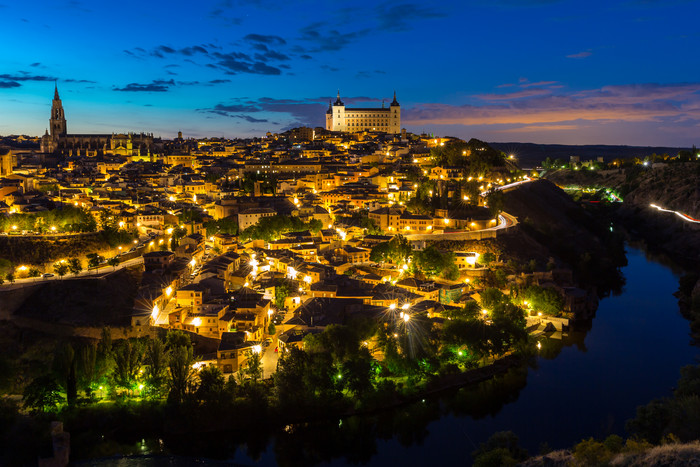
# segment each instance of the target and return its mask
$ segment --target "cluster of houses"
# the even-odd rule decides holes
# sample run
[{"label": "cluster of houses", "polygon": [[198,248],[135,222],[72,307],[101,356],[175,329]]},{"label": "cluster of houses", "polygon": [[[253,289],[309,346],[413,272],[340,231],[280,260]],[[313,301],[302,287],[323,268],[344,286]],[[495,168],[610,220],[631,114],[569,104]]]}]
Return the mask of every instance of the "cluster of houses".
[{"label": "cluster of houses", "polygon": [[[431,209],[423,214],[414,213],[406,206],[417,194],[416,171],[448,196],[461,199],[461,194],[448,192],[447,182],[471,181],[463,167],[433,166],[430,149],[448,144],[451,139],[401,133],[360,132],[345,133],[322,130],[298,129],[282,134],[243,140],[209,139],[160,141],[145,152],[58,155],[25,148],[0,150],[0,214],[41,212],[67,204],[85,209],[101,222],[108,218],[121,229],[137,233],[143,240],[124,254],[125,258],[143,256],[144,270],[130,325],[136,329],[154,326],[182,330],[218,341],[218,352],[210,359],[226,373],[235,373],[252,354],[268,346],[277,351],[302,343],[304,336],[359,314],[377,318],[392,307],[440,320],[443,312],[475,298],[464,281],[416,280],[399,265],[371,263],[371,246],[390,240],[394,234],[436,234],[458,230],[481,230],[495,227],[497,220],[478,198],[458,208]],[[251,240],[235,235],[271,216],[296,217],[305,222],[318,221],[323,228],[318,231],[287,232],[272,241]],[[456,259],[460,272],[478,274],[476,252],[457,252]],[[486,172],[478,178],[484,189],[506,183],[506,172]],[[369,235],[365,227],[344,221],[361,211],[384,235]],[[236,228],[208,233],[206,224],[225,219]],[[174,240],[173,229],[182,228],[186,234]]]}]

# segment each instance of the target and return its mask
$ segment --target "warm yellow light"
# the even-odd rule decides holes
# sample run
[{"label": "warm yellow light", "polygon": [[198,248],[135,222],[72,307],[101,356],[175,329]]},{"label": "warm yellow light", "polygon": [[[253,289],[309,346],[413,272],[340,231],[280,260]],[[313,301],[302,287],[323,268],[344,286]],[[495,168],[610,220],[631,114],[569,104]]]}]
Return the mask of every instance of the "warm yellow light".
[{"label": "warm yellow light", "polygon": [[403,321],[407,323],[410,319],[410,315],[406,313],[406,314],[403,315]]},{"label": "warm yellow light", "polygon": [[389,309],[393,310],[396,309],[396,305],[395,303],[391,303],[389,306]]},{"label": "warm yellow light", "polygon": [[56,231],[56,227],[55,226],[51,226],[51,231]]},{"label": "warm yellow light", "polygon": [[12,225],[12,229],[15,230],[17,229],[17,225]]},{"label": "warm yellow light", "polygon": [[444,222],[446,225],[449,224],[450,221],[447,217],[446,219],[445,217]]},{"label": "warm yellow light", "polygon": [[154,319],[156,319],[158,315],[160,310],[158,305],[156,304],[154,304],[151,316]]},{"label": "warm yellow light", "polygon": [[171,286],[168,286],[165,291],[167,297],[168,295],[168,297],[172,295],[173,290]]},{"label": "warm yellow light", "polygon": [[173,196],[169,196],[169,201],[173,202],[175,201],[175,197]]},{"label": "warm yellow light", "polygon": [[202,321],[200,317],[197,317],[193,319],[192,324],[197,327],[199,327],[202,323]]},{"label": "warm yellow light", "polygon": [[167,229],[166,228],[166,233],[170,235],[171,234],[172,234],[174,229],[172,227]]},{"label": "warm yellow light", "polygon": [[195,258],[191,258],[193,259],[189,262],[189,266],[194,267],[196,264],[196,260]]},{"label": "warm yellow light", "polygon": [[482,314],[486,315],[487,313],[488,315],[488,310],[484,309],[481,310]]},{"label": "warm yellow light", "polygon": [[410,304],[409,303],[405,303],[401,308],[404,310],[407,310],[410,306]]},{"label": "warm yellow light", "polygon": [[262,349],[261,345],[254,345],[252,348],[253,353],[258,354],[260,354],[262,350]]},{"label": "warm yellow light", "polygon": [[28,269],[27,266],[22,265],[17,268],[19,272],[20,271],[24,271]]}]

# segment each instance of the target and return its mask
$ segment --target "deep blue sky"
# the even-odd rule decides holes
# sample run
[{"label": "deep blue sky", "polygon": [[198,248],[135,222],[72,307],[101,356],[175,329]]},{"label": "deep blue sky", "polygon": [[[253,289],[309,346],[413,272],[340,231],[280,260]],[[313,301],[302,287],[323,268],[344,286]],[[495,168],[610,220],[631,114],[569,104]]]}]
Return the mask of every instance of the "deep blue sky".
[{"label": "deep blue sky", "polygon": [[169,138],[181,129],[185,136],[251,136],[302,125],[323,125],[328,100],[339,88],[346,105],[379,105],[395,91],[402,106],[402,125],[411,131],[498,141],[584,144],[588,143],[685,146],[700,143],[700,45],[700,2],[675,0],[575,1],[541,0],[487,0],[438,2],[386,1],[236,0],[214,1],[36,1],[0,0],[0,134],[42,134],[48,123],[54,78],[58,81],[70,132],[148,131]]}]

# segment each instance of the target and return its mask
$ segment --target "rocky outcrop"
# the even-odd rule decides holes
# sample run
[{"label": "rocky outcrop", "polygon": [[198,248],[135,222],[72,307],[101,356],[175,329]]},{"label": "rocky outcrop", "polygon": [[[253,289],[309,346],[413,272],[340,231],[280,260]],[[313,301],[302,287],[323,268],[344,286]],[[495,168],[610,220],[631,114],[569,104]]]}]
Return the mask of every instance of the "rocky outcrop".
[{"label": "rocky outcrop", "polygon": [[[619,466],[644,466],[667,467],[696,466],[700,465],[700,440],[689,443],[675,443],[652,447],[640,452],[623,452],[616,455],[604,465]],[[550,467],[583,466],[588,464],[576,459],[571,450],[562,450],[549,453],[545,455],[533,457],[517,465],[527,467]]]}]

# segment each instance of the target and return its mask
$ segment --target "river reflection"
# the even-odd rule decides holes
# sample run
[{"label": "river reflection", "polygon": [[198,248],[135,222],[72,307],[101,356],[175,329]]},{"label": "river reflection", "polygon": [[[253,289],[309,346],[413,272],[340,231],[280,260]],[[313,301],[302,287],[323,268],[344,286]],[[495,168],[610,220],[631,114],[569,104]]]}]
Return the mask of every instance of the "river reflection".
[{"label": "river reflection", "polygon": [[[655,398],[669,395],[678,378],[680,367],[693,362],[698,350],[690,345],[688,323],[681,317],[673,293],[678,289],[678,276],[668,267],[653,261],[640,250],[628,249],[628,265],[622,270],[627,281],[623,293],[602,299],[589,331],[575,331],[560,339],[542,339],[538,357],[529,366],[514,369],[480,385],[445,392],[441,395],[372,416],[358,416],[324,423],[302,424],[272,433],[247,433],[244,439],[240,434],[220,433],[165,440],[165,449],[175,456],[148,460],[165,465],[190,465],[201,461],[189,456],[203,454],[237,464],[266,466],[329,465],[462,465],[471,463],[470,453],[496,431],[512,430],[520,437],[522,445],[535,455],[543,442],[554,448],[569,447],[585,437],[605,437],[613,432],[625,436],[624,422],[635,415],[636,407]],[[121,460],[99,465],[139,465],[144,459],[127,464]]]}]

